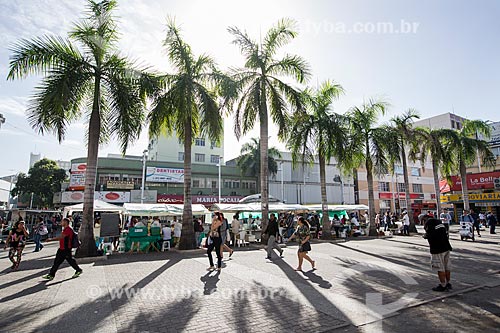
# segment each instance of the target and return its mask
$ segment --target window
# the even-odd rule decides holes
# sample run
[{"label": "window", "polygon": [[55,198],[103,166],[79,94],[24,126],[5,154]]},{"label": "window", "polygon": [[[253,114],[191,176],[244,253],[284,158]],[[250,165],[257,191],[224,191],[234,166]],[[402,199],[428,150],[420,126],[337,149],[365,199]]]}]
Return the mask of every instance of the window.
[{"label": "window", "polygon": [[178,152],[178,161],[184,161],[184,152]]},{"label": "window", "polygon": [[250,185],[250,189],[256,189],[256,182],[251,182],[249,183]]},{"label": "window", "polygon": [[219,163],[219,155],[211,155],[211,160],[210,158],[211,163]]},{"label": "window", "polygon": [[204,188],[205,186],[205,179],[203,178],[198,178],[194,177],[192,180],[193,184],[193,187],[200,188]]},{"label": "window", "polygon": [[195,155],[195,161],[198,162],[205,162],[205,154],[201,154],[197,153]]},{"label": "window", "polygon": [[211,188],[213,189],[217,188],[217,181],[213,180],[211,183]]},{"label": "window", "polygon": [[457,131],[458,130],[462,129],[461,128],[461,125],[458,121],[456,124]]},{"label": "window", "polygon": [[205,139],[203,138],[196,138],[195,141],[195,146],[205,146]]},{"label": "window", "polygon": [[401,209],[405,209],[407,208],[406,204],[406,200],[402,199],[400,200],[399,201],[400,207]]},{"label": "window", "polygon": [[240,182],[238,181],[233,181],[232,184],[232,188],[239,188],[240,186]]},{"label": "window", "polygon": [[200,186],[200,181],[198,180],[193,179],[192,182],[192,187],[199,188]]},{"label": "window", "polygon": [[454,130],[455,126],[455,121],[453,120],[451,120],[451,126]]},{"label": "window", "polygon": [[417,204],[423,204],[423,200],[414,200],[414,203]]},{"label": "window", "polygon": [[412,167],[411,170],[411,176],[420,177],[420,168],[416,167]]},{"label": "window", "polygon": [[391,200],[380,200],[380,208],[383,209],[390,209],[391,207]]},{"label": "window", "polygon": [[224,188],[231,188],[231,181],[229,180],[224,180]]},{"label": "window", "polygon": [[390,190],[389,183],[387,182],[380,182],[378,183],[379,187],[379,191],[382,192],[389,192]]},{"label": "window", "polygon": [[416,193],[423,193],[423,191],[422,184],[412,184],[413,192]]},{"label": "window", "polygon": [[395,165],[394,168],[394,173],[397,175],[403,175],[403,167],[399,165]]},{"label": "window", "polygon": [[397,191],[400,192],[405,192],[406,188],[405,184],[403,183],[397,183]]}]

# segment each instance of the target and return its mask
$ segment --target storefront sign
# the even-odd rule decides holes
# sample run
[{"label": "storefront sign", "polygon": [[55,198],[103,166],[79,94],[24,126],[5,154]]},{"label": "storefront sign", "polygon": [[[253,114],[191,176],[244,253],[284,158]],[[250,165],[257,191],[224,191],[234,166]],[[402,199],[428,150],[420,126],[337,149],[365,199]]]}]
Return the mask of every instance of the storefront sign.
[{"label": "storefront sign", "polygon": [[[489,172],[472,174],[467,174],[467,186],[469,190],[488,189],[494,189],[494,182],[496,178],[500,178],[500,171],[493,172]],[[441,193],[445,193],[451,191],[462,191],[461,178],[458,176],[452,176],[451,178],[452,182],[450,186],[446,186],[447,184],[445,180],[440,181]]]},{"label": "storefront sign", "polygon": [[107,190],[108,189],[124,189],[133,190],[134,188],[134,183],[130,181],[116,181],[108,180],[106,183]]},{"label": "storefront sign", "polygon": [[73,163],[71,166],[71,172],[85,172],[86,170],[86,163]]},{"label": "storefront sign", "polygon": [[[401,199],[405,199],[406,195],[406,194],[401,192],[401,193],[381,192],[379,194],[379,199],[394,199],[392,198]],[[425,198],[423,197],[425,197],[423,193],[410,193],[410,198],[420,200]]]},{"label": "storefront sign", "polygon": [[[159,194],[157,197],[157,202],[159,203],[182,204],[184,199],[183,195],[173,195]],[[206,206],[210,206],[213,204],[218,203],[218,196],[202,196],[196,195],[192,197],[192,204],[202,204]],[[238,203],[243,197],[239,196],[221,196],[221,203]]]},{"label": "storefront sign", "polygon": [[115,203],[126,203],[130,202],[130,192],[121,192],[115,191],[117,192],[109,191],[103,191],[99,192],[95,192],[95,199],[101,200],[106,202]]},{"label": "storefront sign", "polygon": [[151,167],[147,167],[145,182],[163,182],[184,183],[184,169],[170,168]]},{"label": "storefront sign", "polygon": [[[500,192],[495,192],[493,193],[483,193],[469,194],[469,201],[489,201],[500,200]],[[453,194],[451,195],[441,196],[441,202],[443,203],[460,202],[462,201],[462,195],[460,194]]]},{"label": "storefront sign", "polygon": [[[155,190],[145,190],[144,192],[144,196],[143,203],[157,203],[157,191]],[[131,202],[134,203],[141,203],[141,190],[132,190],[130,191],[131,197]]]},{"label": "storefront sign", "polygon": [[82,191],[67,191],[61,193],[61,203],[79,203],[83,202],[84,194],[84,192]]},{"label": "storefront sign", "polygon": [[69,189],[74,190],[84,190],[85,186],[86,163],[73,163],[71,166],[71,172],[70,176]]}]

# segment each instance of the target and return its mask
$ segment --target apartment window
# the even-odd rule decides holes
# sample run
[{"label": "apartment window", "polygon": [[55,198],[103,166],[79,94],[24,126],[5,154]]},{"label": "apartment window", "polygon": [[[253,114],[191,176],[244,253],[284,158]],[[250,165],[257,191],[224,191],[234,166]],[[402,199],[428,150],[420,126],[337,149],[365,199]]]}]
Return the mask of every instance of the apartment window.
[{"label": "apartment window", "polygon": [[406,187],[404,183],[397,183],[397,191],[400,192],[404,192],[406,191]]},{"label": "apartment window", "polygon": [[231,181],[229,180],[224,180],[224,188],[231,188]]},{"label": "apartment window", "polygon": [[201,187],[200,186],[200,181],[198,180],[193,179],[192,182],[192,187],[197,188]]},{"label": "apartment window", "polygon": [[423,191],[422,184],[412,184],[412,188],[414,193],[423,193]]},{"label": "apartment window", "polygon": [[219,155],[211,155],[211,160],[210,158],[211,163],[219,163]]},{"label": "apartment window", "polygon": [[383,209],[390,209],[391,207],[391,200],[380,200],[380,208]]},{"label": "apartment window", "polygon": [[416,167],[412,167],[411,170],[411,176],[418,177],[420,177],[421,173],[420,175],[420,168]]},{"label": "apartment window", "polygon": [[407,208],[406,201],[407,200],[402,199],[400,201],[399,199],[399,204],[401,209],[405,209]]},{"label": "apartment window", "polygon": [[378,183],[379,187],[379,191],[382,192],[389,192],[390,190],[389,183],[387,182],[380,182]]},{"label": "apartment window", "polygon": [[178,161],[184,161],[184,152],[178,152]]},{"label": "apartment window", "polygon": [[195,146],[205,146],[205,139],[203,138],[196,138],[195,141]]},{"label": "apartment window", "polygon": [[250,182],[249,185],[250,185],[250,189],[256,189],[256,182]]},{"label": "apartment window", "polygon": [[238,181],[233,181],[232,184],[232,188],[240,188],[240,182]]},{"label": "apartment window", "polygon": [[455,121],[453,120],[451,120],[451,126],[454,130],[455,128]]},{"label": "apartment window", "polygon": [[462,129],[461,128],[461,125],[458,121],[456,124],[457,131],[458,130]]},{"label": "apartment window", "polygon": [[212,182],[211,180],[211,188],[213,189],[217,188],[217,181],[213,180]]},{"label": "apartment window", "polygon": [[205,154],[201,154],[197,153],[195,155],[195,162],[205,162]]}]

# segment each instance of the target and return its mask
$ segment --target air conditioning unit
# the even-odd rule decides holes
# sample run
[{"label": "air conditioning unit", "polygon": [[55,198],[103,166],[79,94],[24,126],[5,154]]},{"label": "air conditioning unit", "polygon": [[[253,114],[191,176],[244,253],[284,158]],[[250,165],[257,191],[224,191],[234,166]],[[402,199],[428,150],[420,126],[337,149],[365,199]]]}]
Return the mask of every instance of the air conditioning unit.
[{"label": "air conditioning unit", "polygon": [[500,178],[495,178],[494,181],[494,189],[499,190],[500,190]]}]

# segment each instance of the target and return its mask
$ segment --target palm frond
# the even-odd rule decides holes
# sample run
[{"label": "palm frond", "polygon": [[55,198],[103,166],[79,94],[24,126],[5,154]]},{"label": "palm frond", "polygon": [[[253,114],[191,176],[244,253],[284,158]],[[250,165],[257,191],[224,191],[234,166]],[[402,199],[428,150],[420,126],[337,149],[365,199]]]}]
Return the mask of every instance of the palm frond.
[{"label": "palm frond", "polygon": [[296,27],[296,21],[288,18],[284,18],[280,20],[279,19],[278,23],[269,29],[264,39],[263,46],[263,50],[267,58],[272,58],[276,53],[278,49],[284,46],[297,36]]},{"label": "palm frond", "polygon": [[270,74],[270,75],[287,76],[295,78],[299,83],[304,83],[310,76],[310,67],[306,60],[299,56],[295,55],[285,55],[283,58],[270,64],[267,69],[266,72]]}]

